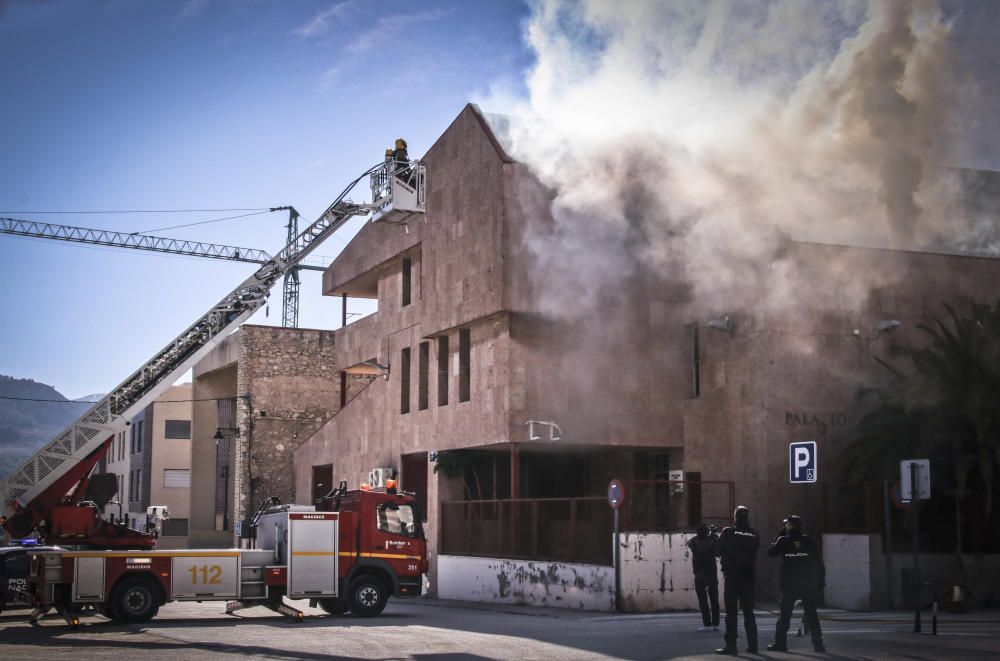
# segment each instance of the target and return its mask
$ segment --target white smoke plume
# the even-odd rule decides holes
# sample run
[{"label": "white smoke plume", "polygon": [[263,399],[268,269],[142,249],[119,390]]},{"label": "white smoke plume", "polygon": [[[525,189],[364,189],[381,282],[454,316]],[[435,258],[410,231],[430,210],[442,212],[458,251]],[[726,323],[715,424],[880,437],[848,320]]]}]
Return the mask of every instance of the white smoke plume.
[{"label": "white smoke plume", "polygon": [[964,121],[955,109],[975,98],[973,82],[958,69],[950,42],[952,23],[934,0],[700,2],[589,0],[542,0],[535,2],[525,35],[538,60],[527,80],[528,100],[512,103],[493,98],[483,104],[502,107],[512,118],[510,137],[514,158],[528,165],[555,195],[551,210],[556,224],[540,229],[527,243],[537,254],[565,256],[544,261],[540,278],[555,285],[540,293],[545,311],[565,312],[563,300],[595,298],[607,277],[619,283],[638,267],[685,280],[695,295],[751,283],[762,266],[774,261],[778,237],[834,243],[892,247],[935,246],[972,232],[954,210],[954,182],[939,167],[961,157],[948,150]]}]

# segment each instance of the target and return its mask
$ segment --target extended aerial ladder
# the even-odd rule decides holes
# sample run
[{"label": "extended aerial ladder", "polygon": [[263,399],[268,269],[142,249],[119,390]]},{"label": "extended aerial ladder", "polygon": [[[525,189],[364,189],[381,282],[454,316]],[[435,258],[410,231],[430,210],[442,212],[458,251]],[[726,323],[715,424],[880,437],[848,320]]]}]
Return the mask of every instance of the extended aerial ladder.
[{"label": "extended aerial ladder", "polygon": [[[407,164],[405,181],[396,176],[400,166],[390,161],[373,166],[349,184],[319,218],[297,235],[278,253],[175,338],[46,446],[0,481],[0,523],[12,537],[25,537],[36,531],[49,543],[137,548],[154,546],[153,536],[102,520],[96,507],[82,504],[93,468],[106,453],[115,435],[124,430],[135,416],[264,304],[272,287],[351,217],[372,213],[372,221],[401,222],[424,211],[424,163],[415,160]],[[346,197],[365,176],[369,176],[373,197],[372,204],[355,204]]]},{"label": "extended aerial ladder", "polygon": [[[141,233],[131,233],[64,225],[12,218],[0,217],[0,234],[25,237],[57,240],[69,242],[140,250],[229,261],[264,264],[271,260],[271,255],[262,250],[250,248],[171,238]],[[299,291],[299,270],[325,271],[325,267],[303,264],[298,264],[285,274],[283,289],[282,327],[298,327]],[[289,218],[287,243],[291,243],[298,234],[298,212],[291,206],[270,208],[269,211],[289,211]]]}]

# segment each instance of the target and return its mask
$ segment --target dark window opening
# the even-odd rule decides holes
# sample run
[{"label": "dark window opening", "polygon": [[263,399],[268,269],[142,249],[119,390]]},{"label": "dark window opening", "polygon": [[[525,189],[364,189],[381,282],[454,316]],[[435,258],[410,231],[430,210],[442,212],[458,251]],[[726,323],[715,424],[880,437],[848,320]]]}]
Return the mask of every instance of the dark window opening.
[{"label": "dark window opening", "polygon": [[165,420],[165,437],[168,439],[191,439],[191,420]]},{"label": "dark window opening", "polygon": [[314,503],[325,496],[332,491],[335,485],[333,485],[333,467],[331,463],[324,465],[317,465],[312,467],[312,500]]},{"label": "dark window opening", "polygon": [[591,457],[583,455],[525,454],[520,455],[520,480],[522,496],[528,498],[566,498],[599,495],[591,491],[590,477],[591,473]]},{"label": "dark window opening", "polygon": [[448,404],[449,388],[449,375],[448,371],[449,351],[449,340],[448,336],[442,336],[438,338],[437,347],[437,359],[438,375],[437,388],[438,406],[444,406]]},{"label": "dark window opening", "polygon": [[162,521],[162,536],[167,537],[171,536],[186,537],[189,533],[189,523],[187,518],[173,518]]},{"label": "dark window opening", "polygon": [[686,324],[685,329],[690,351],[691,363],[691,398],[696,398],[700,396],[700,356],[698,327],[697,323]]},{"label": "dark window opening", "polygon": [[413,494],[420,505],[420,512],[422,521],[427,521],[428,499],[428,456],[426,452],[404,455],[401,459],[402,477],[401,481],[402,489]]},{"label": "dark window opening", "polygon": [[471,331],[468,329],[460,329],[459,334],[459,402],[465,402],[470,400],[471,380]]},{"label": "dark window opening", "polygon": [[424,410],[428,408],[429,402],[429,360],[430,342],[423,342],[419,344],[418,367],[419,371],[418,388],[418,406],[419,410]]},{"label": "dark window opening", "polygon": [[409,258],[404,258],[402,262],[402,306],[409,306],[411,302],[412,268],[412,260]]},{"label": "dark window opening", "polygon": [[402,414],[410,413],[410,359],[411,349],[408,347],[401,350],[401,364],[400,375],[401,379],[400,390],[400,410]]}]

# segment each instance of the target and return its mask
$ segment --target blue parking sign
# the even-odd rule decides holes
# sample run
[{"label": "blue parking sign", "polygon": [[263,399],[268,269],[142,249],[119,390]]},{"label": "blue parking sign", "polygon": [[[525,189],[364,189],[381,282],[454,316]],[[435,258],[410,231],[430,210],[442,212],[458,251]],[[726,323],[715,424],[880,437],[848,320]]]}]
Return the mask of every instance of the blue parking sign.
[{"label": "blue parking sign", "polygon": [[817,481],[817,449],[815,441],[795,442],[789,444],[789,475],[791,483],[813,483]]}]

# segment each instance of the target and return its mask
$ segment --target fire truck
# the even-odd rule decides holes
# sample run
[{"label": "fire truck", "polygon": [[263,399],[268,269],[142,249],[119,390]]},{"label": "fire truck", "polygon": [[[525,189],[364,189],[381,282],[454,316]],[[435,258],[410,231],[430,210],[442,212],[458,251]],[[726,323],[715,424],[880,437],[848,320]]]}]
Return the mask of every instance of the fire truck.
[{"label": "fire truck", "polygon": [[261,605],[300,621],[304,613],[283,599],[306,599],[330,614],[339,615],[349,611],[360,618],[380,615],[390,596],[409,597],[422,594],[422,575],[427,571],[426,548],[418,505],[410,494],[368,490],[351,490],[344,484],[314,505],[282,505],[272,500],[265,503],[250,522],[255,548],[208,550],[46,550],[33,553],[26,593],[30,604],[35,607],[34,619],[55,608],[73,626],[79,624],[79,616],[90,608],[116,621],[144,623],[156,615],[160,606],[169,601],[226,601],[226,613]]},{"label": "fire truck", "polygon": [[[135,416],[265,303],[272,287],[351,217],[371,214],[371,221],[403,225],[424,211],[425,173],[422,161],[387,161],[376,164],[349,184],[323,214],[273,257],[25,463],[0,480],[0,524],[12,538],[32,537],[63,549],[34,552],[24,593],[36,619],[54,609],[75,627],[82,612],[93,609],[115,619],[140,623],[153,617],[161,604],[174,600],[227,601],[226,612],[260,604],[300,620],[303,612],[285,603],[283,598],[308,599],[328,612],[370,617],[380,614],[389,596],[419,596],[422,573],[427,570],[425,542],[414,497],[389,490],[348,491],[346,482],[313,505],[284,505],[268,499],[248,522],[253,547],[218,550],[155,550],[155,534],[101,519],[100,509],[117,491],[116,476],[93,474],[116,434],[125,430]],[[363,178],[369,177],[373,202],[357,204],[346,197]]]}]

